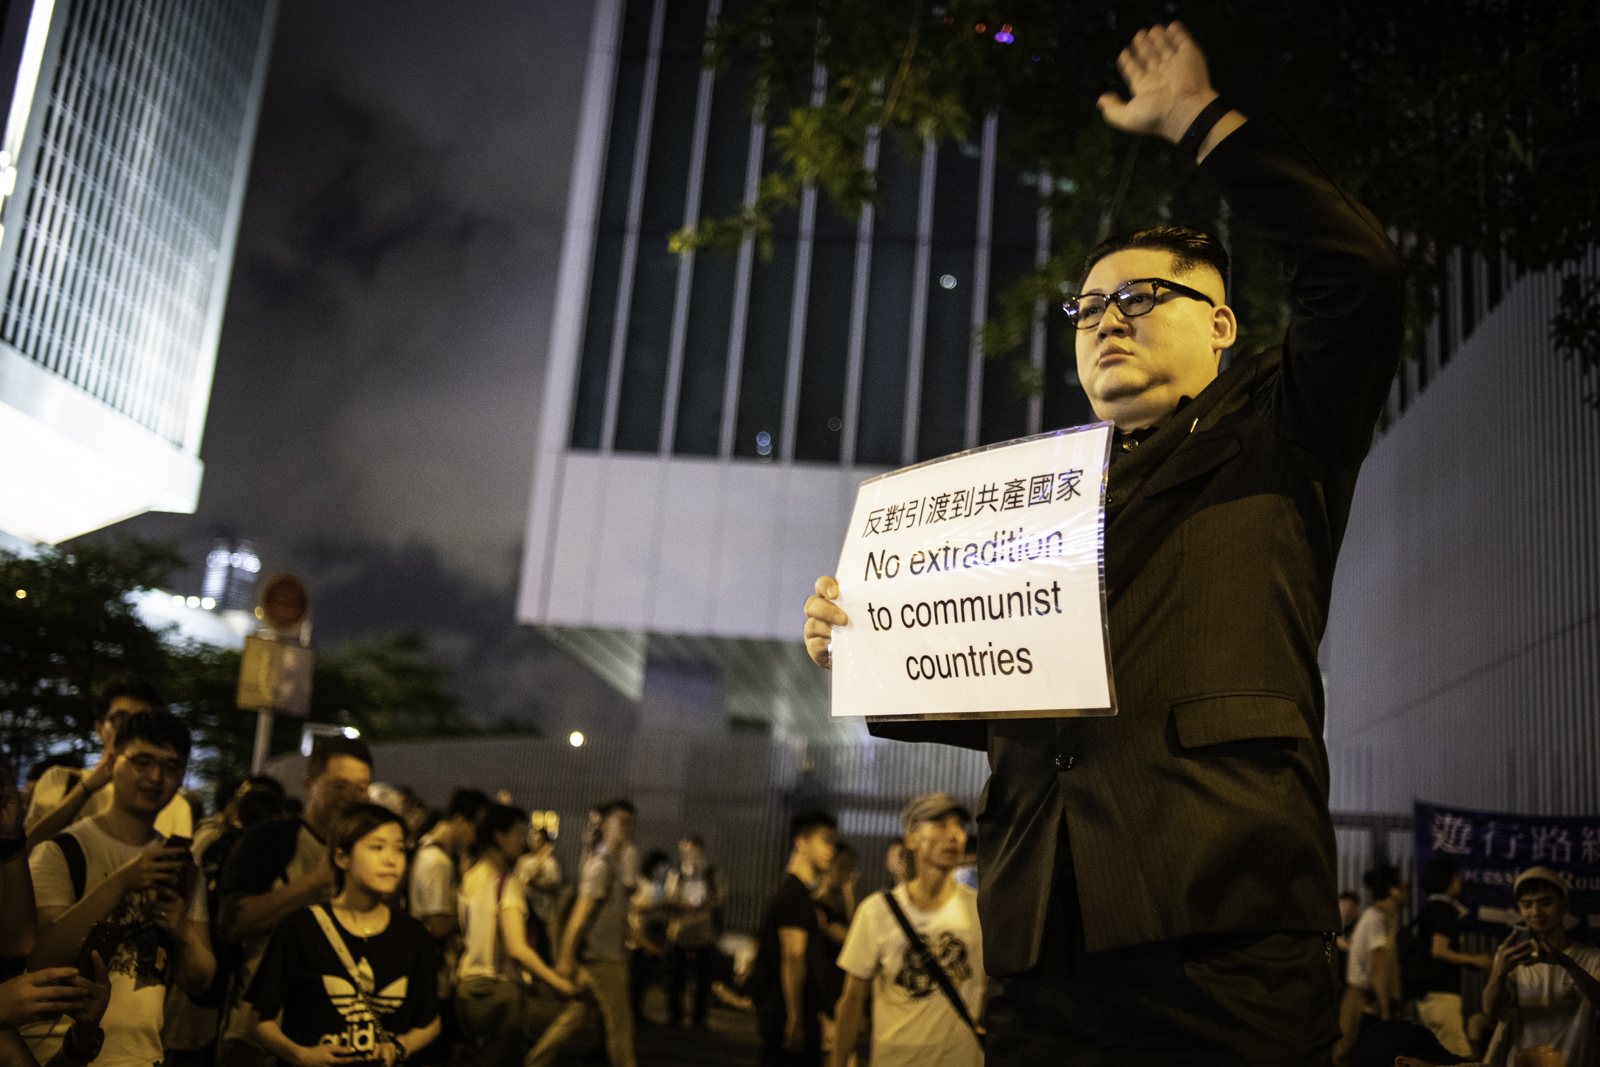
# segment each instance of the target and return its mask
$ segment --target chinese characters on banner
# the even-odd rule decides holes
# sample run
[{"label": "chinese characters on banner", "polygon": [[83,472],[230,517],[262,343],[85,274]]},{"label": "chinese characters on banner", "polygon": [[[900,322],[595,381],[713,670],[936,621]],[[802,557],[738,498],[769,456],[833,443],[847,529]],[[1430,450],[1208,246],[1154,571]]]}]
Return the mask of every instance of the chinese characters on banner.
[{"label": "chinese characters on banner", "polygon": [[[1531,866],[1545,866],[1562,873],[1572,888],[1570,912],[1577,925],[1568,924],[1572,934],[1591,944],[1600,936],[1600,861],[1600,817],[1535,816],[1449,808],[1418,802],[1414,806],[1414,877],[1419,879],[1424,864],[1436,857],[1448,857],[1459,865],[1462,882],[1461,902],[1470,912],[1463,920],[1463,929],[1503,938],[1518,917],[1511,893],[1516,874]],[[1423,896],[1420,886],[1415,887],[1418,900]]]},{"label": "chinese characters on banner", "polygon": [[908,718],[1013,715],[1114,715],[1103,585],[1104,485],[1112,428],[1103,423],[992,446],[897,471],[862,483],[835,576],[850,625],[834,628],[832,710],[835,717]]}]

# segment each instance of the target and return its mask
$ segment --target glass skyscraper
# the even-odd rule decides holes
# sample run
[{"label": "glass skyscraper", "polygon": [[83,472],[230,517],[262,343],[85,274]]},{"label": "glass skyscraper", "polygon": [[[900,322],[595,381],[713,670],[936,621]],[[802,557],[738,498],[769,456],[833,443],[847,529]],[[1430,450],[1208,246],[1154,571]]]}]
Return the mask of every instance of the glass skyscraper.
[{"label": "glass skyscraper", "polygon": [[0,164],[0,446],[7,456],[0,479],[0,529],[26,539],[52,543],[147,510],[193,511],[202,471],[198,451],[276,11],[275,0],[37,0],[9,5],[0,41],[0,77],[10,100]]}]

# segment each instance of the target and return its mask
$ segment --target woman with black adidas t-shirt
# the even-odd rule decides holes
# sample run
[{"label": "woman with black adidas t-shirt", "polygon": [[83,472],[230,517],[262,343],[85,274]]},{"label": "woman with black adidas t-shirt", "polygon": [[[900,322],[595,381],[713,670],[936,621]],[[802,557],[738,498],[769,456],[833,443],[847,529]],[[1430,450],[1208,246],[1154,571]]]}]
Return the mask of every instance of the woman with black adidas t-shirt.
[{"label": "woman with black adidas t-shirt", "polygon": [[336,825],[328,841],[339,891],[329,906],[300,909],[277,927],[246,997],[253,1006],[249,1032],[257,1043],[288,1067],[330,1067],[369,1063],[395,1067],[433,1041],[440,1031],[437,978],[440,962],[432,939],[420,921],[391,909],[383,902],[394,894],[405,871],[404,826],[396,815],[375,804],[359,804]]}]

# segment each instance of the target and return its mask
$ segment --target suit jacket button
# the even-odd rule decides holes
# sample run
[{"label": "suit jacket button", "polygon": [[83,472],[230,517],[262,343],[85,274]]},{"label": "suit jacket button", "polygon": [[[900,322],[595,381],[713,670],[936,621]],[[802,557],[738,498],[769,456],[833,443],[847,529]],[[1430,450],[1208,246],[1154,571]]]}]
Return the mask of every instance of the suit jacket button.
[{"label": "suit jacket button", "polygon": [[1059,769],[1067,770],[1072,768],[1074,761],[1074,756],[1059,755],[1055,758],[1055,762]]}]

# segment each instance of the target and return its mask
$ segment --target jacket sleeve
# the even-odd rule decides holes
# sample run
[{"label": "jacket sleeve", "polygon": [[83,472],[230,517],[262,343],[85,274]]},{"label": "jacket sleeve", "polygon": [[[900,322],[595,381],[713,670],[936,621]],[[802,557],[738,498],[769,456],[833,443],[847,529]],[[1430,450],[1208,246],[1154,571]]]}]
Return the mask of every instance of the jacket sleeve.
[{"label": "jacket sleeve", "polygon": [[879,738],[909,742],[937,743],[981,751],[988,750],[988,729],[987,720],[974,720],[876,721],[869,720],[867,726],[870,735]]},{"label": "jacket sleeve", "polygon": [[1276,388],[1264,398],[1268,423],[1281,435],[1332,462],[1360,462],[1370,445],[1372,429],[1388,395],[1400,355],[1404,324],[1405,277],[1398,254],[1375,217],[1340,189],[1291,133],[1272,118],[1253,118],[1217,145],[1200,168],[1219,189],[1239,226],[1268,243],[1282,260],[1290,286],[1291,318],[1284,344],[1283,365]]}]

